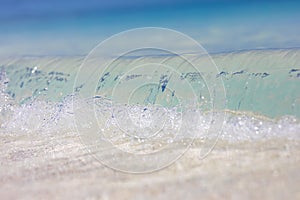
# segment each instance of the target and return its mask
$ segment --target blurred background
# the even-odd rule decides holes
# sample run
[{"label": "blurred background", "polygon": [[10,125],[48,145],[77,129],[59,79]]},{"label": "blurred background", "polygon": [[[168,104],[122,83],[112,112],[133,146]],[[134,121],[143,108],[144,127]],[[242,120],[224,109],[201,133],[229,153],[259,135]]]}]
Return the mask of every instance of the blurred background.
[{"label": "blurred background", "polygon": [[205,49],[211,53],[249,49],[282,48],[300,47],[300,28],[299,24],[300,18],[300,1],[283,1],[255,0],[250,2],[243,0],[212,0],[153,0],[149,1],[137,0],[126,1],[120,0],[86,0],[82,1],[76,0],[63,1],[59,0],[46,1],[30,0],[0,0],[0,56],[39,55],[85,55],[101,41],[112,35],[124,30],[140,27],[150,26],[170,28],[187,34],[202,44]]}]

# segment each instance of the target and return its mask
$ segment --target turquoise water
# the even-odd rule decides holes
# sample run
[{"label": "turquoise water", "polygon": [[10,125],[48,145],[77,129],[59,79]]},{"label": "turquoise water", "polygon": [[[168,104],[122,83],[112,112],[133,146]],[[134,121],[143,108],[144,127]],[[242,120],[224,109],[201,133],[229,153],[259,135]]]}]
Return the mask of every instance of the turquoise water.
[{"label": "turquoise water", "polygon": [[[76,109],[80,111],[77,115],[77,124],[89,124],[90,117],[96,115],[99,127],[94,130],[110,130],[109,136],[116,139],[120,135],[117,124],[123,126],[122,130],[144,136],[154,131],[159,131],[161,126],[167,126],[168,136],[164,142],[171,141],[172,134],[178,133],[184,137],[201,137],[209,129],[218,133],[223,125],[223,137],[231,140],[235,139],[263,138],[267,135],[287,136],[295,138],[299,137],[300,99],[300,50],[296,49],[282,50],[249,51],[211,55],[219,70],[218,74],[212,74],[210,68],[205,71],[196,71],[187,64],[179,65],[177,73],[172,73],[162,65],[146,65],[141,69],[128,70],[126,74],[118,69],[131,63],[140,64],[153,63],[162,57],[167,61],[163,64],[178,65],[179,58],[166,55],[154,56],[124,57],[105,71],[100,77],[96,76],[97,82],[89,81],[96,78],[81,74],[81,78],[76,81],[77,73],[83,61],[84,57],[26,57],[2,60],[1,69],[1,131],[18,133],[21,129],[26,132],[38,131],[43,132],[60,132],[69,127],[74,130],[74,117]],[[210,91],[206,84],[208,79],[222,79],[226,94],[224,101],[224,107],[216,109],[213,104],[216,97],[214,85]],[[196,55],[190,55],[203,66],[210,62],[208,57]],[[90,69],[92,74],[96,73],[97,68],[102,66],[97,66]],[[144,84],[151,74],[151,84]],[[80,91],[89,91],[92,96],[87,96]],[[200,115],[197,122],[193,120],[195,115]],[[194,108],[193,99],[197,100]],[[187,127],[179,130],[180,126]],[[217,136],[210,133],[210,137]],[[227,116],[223,116],[224,110]],[[91,114],[90,110],[96,111]],[[191,93],[189,88],[193,89]]]},{"label": "turquoise water", "polygon": [[[158,68],[157,79],[153,80],[154,85],[143,89],[148,91],[152,90],[152,94],[144,94],[143,98],[159,94],[172,95],[173,89],[168,91],[168,86],[172,85],[176,87],[176,82],[181,79],[186,79],[191,84],[196,83],[202,87],[196,87],[196,92],[199,98],[207,97],[207,102],[212,98],[205,84],[205,78],[218,79],[223,79],[226,92],[226,109],[234,111],[242,111],[251,112],[273,118],[290,115],[300,118],[300,50],[296,49],[292,50],[268,50],[250,51],[235,53],[213,55],[212,57],[219,69],[219,74],[210,74],[204,71],[199,72],[193,71],[187,67],[183,67],[179,74],[175,75],[170,79],[168,72]],[[101,94],[105,88],[114,86],[122,74],[118,70],[105,72],[102,77],[98,77],[99,83],[96,85],[85,85],[84,80],[74,85],[76,76],[79,68],[83,60],[83,57],[61,57],[55,58],[47,57],[10,59],[1,65],[2,77],[5,75],[8,80],[6,92],[11,99],[20,104],[37,99],[42,99],[52,101],[59,101],[70,95],[80,91],[81,87],[90,87],[94,92],[95,96]],[[136,81],[133,85],[143,82],[147,74],[154,73],[153,66],[148,66],[149,70],[146,72],[141,71],[131,72],[124,77],[123,84],[129,83],[125,86],[130,88],[130,82]],[[146,63],[157,58],[142,57],[137,58],[123,58],[122,62],[118,64],[118,68],[123,68],[129,63],[133,62]],[[170,57],[167,64],[175,66],[179,59]],[[197,60],[205,65],[207,58],[194,56]],[[188,86],[178,86],[176,91],[183,89]],[[98,87],[102,87],[102,91],[96,91]],[[127,90],[120,89],[119,93]],[[174,79],[173,83],[166,83],[171,81]],[[105,81],[104,86],[101,80]],[[165,97],[160,98],[163,101]],[[161,76],[165,73],[165,77]],[[164,86],[166,90],[162,89]]]}]

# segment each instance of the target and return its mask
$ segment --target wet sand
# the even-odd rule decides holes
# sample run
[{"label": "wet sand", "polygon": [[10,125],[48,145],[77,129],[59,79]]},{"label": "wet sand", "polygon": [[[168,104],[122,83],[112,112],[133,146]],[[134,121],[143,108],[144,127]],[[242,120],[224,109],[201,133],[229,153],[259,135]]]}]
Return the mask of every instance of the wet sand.
[{"label": "wet sand", "polygon": [[170,166],[156,172],[145,174],[129,174],[116,171],[104,166],[86,151],[77,136],[71,133],[63,135],[32,134],[24,135],[9,135],[1,133],[0,138],[0,199],[288,199],[300,199],[300,191],[299,187],[300,179],[300,144],[299,140],[274,139],[239,142],[230,142],[219,140],[213,151],[203,159],[199,159],[199,147],[202,142],[195,141],[194,145],[178,160]]}]

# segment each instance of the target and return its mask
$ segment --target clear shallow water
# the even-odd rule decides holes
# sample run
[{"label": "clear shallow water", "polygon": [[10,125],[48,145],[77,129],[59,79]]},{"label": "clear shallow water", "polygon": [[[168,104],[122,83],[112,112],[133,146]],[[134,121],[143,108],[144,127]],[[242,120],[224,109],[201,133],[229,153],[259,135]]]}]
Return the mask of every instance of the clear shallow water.
[{"label": "clear shallow water", "polygon": [[[282,50],[250,51],[235,53],[213,55],[213,59],[219,68],[219,74],[212,74],[208,71],[195,72],[185,71],[171,79],[188,80],[192,85],[195,81],[204,87],[198,87],[196,92],[203,103],[196,112],[201,116],[200,124],[194,126],[200,129],[211,123],[210,105],[214,96],[208,92],[203,78],[218,79],[223,79],[226,92],[226,108],[222,110],[217,110],[216,113],[227,113],[227,117],[224,128],[223,137],[231,140],[264,137],[268,135],[274,135],[298,137],[300,110],[300,50],[295,49],[291,50]],[[107,96],[105,92],[98,92],[97,88],[101,87],[105,89],[114,86],[114,82],[120,81],[124,86],[115,93],[123,93],[130,84],[125,84],[131,81],[142,81],[147,78],[147,72],[135,71],[125,75],[117,70],[107,72],[98,78],[98,84],[91,86],[79,81],[74,86],[76,75],[84,57],[58,57],[54,58],[46,57],[28,57],[2,60],[1,69],[1,124],[3,132],[25,130],[30,131],[43,129],[47,126],[50,130],[58,128],[55,124],[65,120],[62,124],[72,127],[74,113],[72,109],[72,101],[81,98],[79,91],[85,87],[93,91],[95,96],[84,100],[85,106],[96,106],[101,114],[113,108],[121,111],[128,109],[122,104],[113,106],[111,96]],[[144,93],[133,94],[134,98],[147,104],[146,99],[153,98],[150,103],[160,104],[168,116],[169,122],[175,124],[172,120],[176,116],[184,111],[178,108],[178,101],[174,96],[175,90],[167,90],[172,81],[167,75],[159,74],[154,86],[148,85],[141,89]],[[140,114],[135,114],[136,121],[144,121],[144,126],[152,120],[160,121],[161,111],[153,109],[144,110],[144,106],[134,108],[134,102],[132,102],[131,111]],[[147,63],[158,58],[146,56],[147,57],[137,57],[123,58],[121,65],[125,66],[132,62]],[[194,55],[195,59],[204,65],[209,62],[207,57]],[[166,63],[170,65],[178,63],[178,58],[169,57]],[[202,131],[198,131],[190,134],[200,137]],[[123,81],[117,78],[123,74]],[[114,116],[106,116],[106,120],[113,121],[108,119]],[[184,85],[177,88],[184,90]],[[143,115],[148,113],[148,118]],[[168,97],[171,101],[165,101]]]}]

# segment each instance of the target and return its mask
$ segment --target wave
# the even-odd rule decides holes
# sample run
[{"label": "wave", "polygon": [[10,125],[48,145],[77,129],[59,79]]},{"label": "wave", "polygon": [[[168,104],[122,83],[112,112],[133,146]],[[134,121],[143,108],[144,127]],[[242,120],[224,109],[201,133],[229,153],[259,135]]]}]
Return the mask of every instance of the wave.
[{"label": "wave", "polygon": [[[170,77],[159,75],[157,90],[147,88],[142,90],[152,91],[152,100],[148,100],[146,105],[122,104],[114,104],[110,96],[106,96],[97,91],[98,87],[103,87],[103,82],[109,87],[119,80],[118,76],[123,76],[122,81],[126,83],[135,80],[144,79],[146,75],[137,72],[125,75],[116,70],[108,72],[99,77],[97,85],[92,87],[84,82],[90,77],[75,81],[77,73],[83,61],[84,57],[26,57],[2,60],[0,78],[1,132],[5,134],[25,134],[34,132],[49,133],[71,132],[76,133],[76,112],[73,107],[74,101],[78,108],[84,108],[79,118],[83,120],[90,117],[91,113],[85,111],[91,109],[100,113],[100,120],[105,121],[104,128],[110,127],[110,140],[119,141],[121,133],[113,134],[113,130],[120,130],[120,122],[127,128],[126,132],[139,133],[146,137],[153,132],[153,123],[159,126],[163,116],[165,125],[159,130],[167,134],[157,136],[163,138],[168,142],[173,142],[173,132],[183,137],[195,137],[199,138],[210,137],[208,130],[218,133],[219,138],[230,141],[239,141],[261,139],[272,137],[285,137],[299,140],[300,94],[300,50],[279,50],[251,51],[213,55],[212,58],[219,68],[218,73],[213,74],[209,69],[197,72],[187,70],[178,75],[178,80],[187,80],[191,83],[203,81],[203,77],[213,79],[222,79],[226,93],[226,107],[222,110],[210,110],[210,106],[191,110],[180,110],[175,103],[168,107],[162,99],[162,107],[154,106],[159,100],[156,95],[165,94],[173,97],[174,91],[168,89]],[[132,62],[143,63],[154,62],[157,57],[142,57],[123,58],[122,63],[128,64]],[[90,88],[96,91],[94,95],[89,98],[82,98],[80,91],[84,88]],[[209,57],[196,55],[189,55],[204,66],[209,62]],[[170,65],[178,63],[177,57],[169,56],[166,63]],[[116,122],[116,116],[112,115],[111,109],[124,120]],[[192,120],[180,121],[180,119],[193,119],[194,115],[198,117],[196,122]],[[199,92],[199,99],[207,94]],[[127,89],[121,86],[120,92]],[[209,104],[213,96],[207,99]],[[222,126],[222,131],[218,128]]]}]

